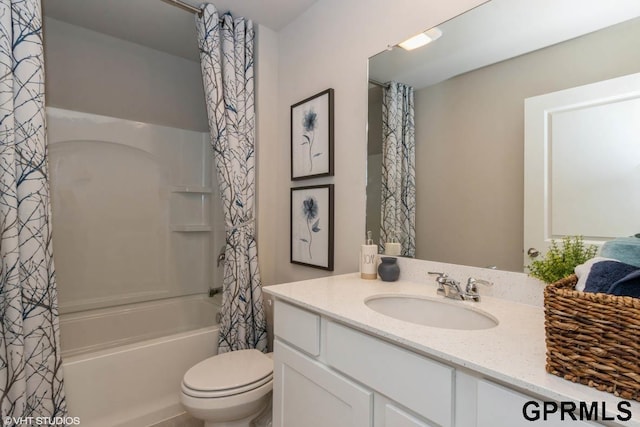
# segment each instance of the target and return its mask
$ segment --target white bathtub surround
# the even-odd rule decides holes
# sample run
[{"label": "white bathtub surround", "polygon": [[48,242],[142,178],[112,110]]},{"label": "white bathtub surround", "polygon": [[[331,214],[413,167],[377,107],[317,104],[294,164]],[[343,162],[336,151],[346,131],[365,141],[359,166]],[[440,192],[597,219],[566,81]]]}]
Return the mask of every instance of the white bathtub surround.
[{"label": "white bathtub surround", "polygon": [[219,286],[222,278],[211,263],[224,243],[223,227],[218,226],[217,219],[221,214],[212,172],[207,133],[49,107],[47,111],[52,200],[53,230],[61,314],[207,292],[211,286]]},{"label": "white bathtub surround", "polygon": [[136,427],[154,424],[185,412],[179,402],[180,383],[185,371],[199,361],[216,354],[218,330],[216,326],[210,327],[115,348],[66,358],[63,365],[69,412],[71,416],[80,417],[82,427]]},{"label": "white bathtub surround", "polygon": [[195,363],[216,353],[218,332],[216,322],[221,296],[210,299],[205,296],[209,288],[221,284],[222,278],[211,262],[225,242],[217,190],[211,169],[210,150],[206,133],[48,107],[49,162],[52,171],[51,180],[57,273],[60,294],[61,338],[65,374],[70,378],[64,384],[70,413],[81,418],[82,426],[136,426],[152,424],[185,412],[178,400],[180,382],[185,371]]},{"label": "white bathtub surround", "polygon": [[70,377],[65,386],[70,413],[81,418],[83,426],[138,426],[138,422],[153,423],[185,412],[179,404],[179,386],[184,372],[196,362],[216,354],[217,348],[217,327],[215,319],[220,306],[220,295],[210,298],[204,294],[128,305],[106,309],[90,310],[86,312],[61,315],[61,334],[65,376]]},{"label": "white bathtub surround", "polygon": [[[484,378],[501,383],[546,400],[567,401],[606,402],[607,411],[615,411],[620,400],[611,394],[600,392],[592,388],[570,382],[545,372],[544,312],[541,306],[513,301],[524,296],[510,294],[509,289],[518,286],[538,286],[524,275],[413,260],[401,260],[402,277],[400,281],[391,283],[361,280],[357,273],[266,287],[267,293],[279,300],[293,304],[373,336],[460,369],[470,371]],[[462,282],[469,275],[482,279],[494,281],[499,294],[513,298],[509,299],[487,296],[487,288],[480,288],[481,302],[459,301],[454,303],[485,311],[500,322],[496,327],[482,330],[455,330],[423,326],[394,319],[371,310],[364,302],[369,297],[382,294],[414,295],[438,300],[444,298],[436,293],[436,283],[425,273],[439,268]],[[640,426],[640,403],[632,401],[630,409],[635,417],[624,425]],[[540,297],[532,289],[524,293],[536,301]],[[277,306],[275,315],[277,330],[279,313]],[[310,354],[318,353],[306,350]]]},{"label": "white bathtub surround", "polygon": [[223,15],[221,21],[215,6],[206,3],[201,16],[196,16],[196,24],[212,151],[217,174],[226,226],[226,243],[223,286],[223,302],[219,342],[220,352],[251,348],[267,351],[267,328],[264,310],[255,236],[255,146],[254,29],[252,21],[241,18],[232,18],[230,14]]},{"label": "white bathtub surround", "polygon": [[221,295],[217,294],[212,299],[205,295],[197,295],[131,304],[115,307],[61,315],[60,322],[62,354],[65,360],[69,357],[130,344],[216,325],[216,314],[220,311]]}]

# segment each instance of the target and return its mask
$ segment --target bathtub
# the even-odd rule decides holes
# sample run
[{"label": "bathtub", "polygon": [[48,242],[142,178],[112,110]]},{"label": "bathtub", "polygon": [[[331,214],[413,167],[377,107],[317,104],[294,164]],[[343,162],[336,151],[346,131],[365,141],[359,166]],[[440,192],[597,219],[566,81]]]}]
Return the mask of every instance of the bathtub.
[{"label": "bathtub", "polygon": [[220,301],[202,296],[191,296],[71,314],[61,316],[60,323],[66,398],[70,416],[79,417],[82,427],[139,427],[153,424],[180,414],[183,410],[179,402],[180,381],[186,370],[198,362],[217,353],[218,327],[215,323]]}]

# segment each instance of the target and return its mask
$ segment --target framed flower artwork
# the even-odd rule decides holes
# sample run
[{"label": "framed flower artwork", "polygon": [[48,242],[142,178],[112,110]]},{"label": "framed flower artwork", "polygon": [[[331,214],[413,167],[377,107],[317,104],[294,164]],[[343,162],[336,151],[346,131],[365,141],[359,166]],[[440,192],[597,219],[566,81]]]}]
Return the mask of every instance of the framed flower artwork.
[{"label": "framed flower artwork", "polygon": [[333,236],[334,216],[334,184],[291,188],[291,197],[290,262],[321,269],[333,271],[334,240]]},{"label": "framed flower artwork", "polygon": [[315,177],[330,176],[334,175],[334,159],[333,155],[334,137],[334,90],[330,88],[310,97],[291,106],[291,180],[297,180]]}]

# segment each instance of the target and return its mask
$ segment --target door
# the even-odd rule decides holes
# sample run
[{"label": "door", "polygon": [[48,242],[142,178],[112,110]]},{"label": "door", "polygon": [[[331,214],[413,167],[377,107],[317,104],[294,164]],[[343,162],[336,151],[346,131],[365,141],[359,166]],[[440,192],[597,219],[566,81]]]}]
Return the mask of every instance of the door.
[{"label": "door", "polygon": [[525,99],[524,236],[524,263],[529,265],[532,259],[528,253],[530,249],[544,254],[551,240],[569,236],[581,235],[587,243],[599,244],[614,238],[634,235],[640,231],[640,110],[640,73]]},{"label": "door", "polygon": [[317,362],[298,352],[276,339],[274,347],[274,414],[273,423],[274,427],[372,427],[372,411],[373,393],[346,379]]},{"label": "door", "polygon": [[420,416],[410,413],[399,405],[382,395],[376,394],[374,398],[374,427],[435,427],[435,425],[429,423]]}]

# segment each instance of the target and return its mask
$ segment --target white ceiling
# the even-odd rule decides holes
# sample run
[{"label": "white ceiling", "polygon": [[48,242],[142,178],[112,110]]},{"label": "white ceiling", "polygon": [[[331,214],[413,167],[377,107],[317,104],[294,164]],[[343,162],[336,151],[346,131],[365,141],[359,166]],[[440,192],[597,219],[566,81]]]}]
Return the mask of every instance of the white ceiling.
[{"label": "white ceiling", "polygon": [[397,47],[381,53],[370,59],[369,64],[370,78],[379,82],[398,81],[408,84],[418,89],[437,83],[466,72],[573,38],[640,16],[640,0],[493,0],[438,26],[443,32],[442,37],[431,44],[413,51],[406,51]]},{"label": "white ceiling", "polygon": [[[373,57],[370,62],[370,78],[382,82],[397,80],[419,88],[445,80],[450,77],[591,32],[635,17],[640,16],[640,0],[634,0],[502,0],[494,0],[438,26],[443,30],[443,36],[434,43],[410,52],[397,47]],[[46,16],[146,46],[195,61],[199,61],[193,14],[160,0],[43,0],[42,5]],[[236,16],[244,16],[277,32],[314,4],[318,0],[215,0],[214,3],[221,13],[229,11]],[[198,0],[183,0],[187,3],[197,7],[202,3]]]},{"label": "white ceiling", "polygon": [[[198,54],[193,14],[161,0],[42,0],[43,9],[45,16],[146,46],[178,56],[198,61]],[[221,14],[230,11],[235,16],[244,16],[277,32],[310,7],[317,0],[215,0],[214,3]],[[185,0],[185,3],[198,7],[202,2],[195,0]]]}]

